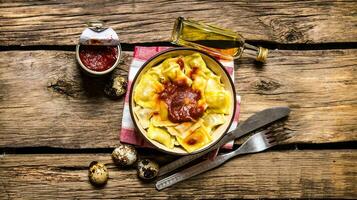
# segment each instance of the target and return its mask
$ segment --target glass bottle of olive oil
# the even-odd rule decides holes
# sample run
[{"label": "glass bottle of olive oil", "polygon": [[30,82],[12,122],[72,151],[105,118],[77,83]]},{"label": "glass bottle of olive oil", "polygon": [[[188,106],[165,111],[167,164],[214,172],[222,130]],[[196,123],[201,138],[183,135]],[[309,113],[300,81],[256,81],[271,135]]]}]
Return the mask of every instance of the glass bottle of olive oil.
[{"label": "glass bottle of olive oil", "polygon": [[172,34],[172,42],[177,45],[191,47],[199,49],[205,51],[214,56],[229,60],[234,59],[240,58],[243,52],[248,55],[253,56],[256,60],[261,62],[265,62],[268,54],[268,49],[261,47],[257,47],[249,44],[245,42],[244,38],[239,34],[233,31],[220,28],[195,21],[186,19],[182,17],[179,17],[174,24],[174,28]]}]

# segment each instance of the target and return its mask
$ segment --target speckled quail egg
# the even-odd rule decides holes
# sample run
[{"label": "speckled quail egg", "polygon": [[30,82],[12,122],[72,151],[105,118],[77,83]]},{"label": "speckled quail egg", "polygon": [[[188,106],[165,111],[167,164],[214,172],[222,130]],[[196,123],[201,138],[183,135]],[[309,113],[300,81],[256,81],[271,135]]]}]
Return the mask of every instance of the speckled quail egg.
[{"label": "speckled quail egg", "polygon": [[133,146],[125,144],[121,144],[119,147],[115,148],[113,152],[112,153],[112,158],[114,162],[115,163],[120,166],[123,167],[129,166],[134,164],[137,160],[137,155],[138,155],[136,150]]},{"label": "speckled quail egg", "polygon": [[147,159],[142,159],[144,160],[140,160],[137,165],[137,173],[140,178],[147,180],[155,178],[158,174],[159,170],[159,165],[155,162],[151,160]]},{"label": "speckled quail egg", "polygon": [[100,186],[105,185],[109,177],[108,171],[104,164],[96,161],[94,161],[90,163],[89,167],[88,176],[91,183],[96,186]]},{"label": "speckled quail egg", "polygon": [[126,93],[127,83],[127,79],[121,76],[116,76],[115,78],[111,78],[109,82],[105,85],[104,92],[107,95],[111,98],[118,98],[122,96]]}]

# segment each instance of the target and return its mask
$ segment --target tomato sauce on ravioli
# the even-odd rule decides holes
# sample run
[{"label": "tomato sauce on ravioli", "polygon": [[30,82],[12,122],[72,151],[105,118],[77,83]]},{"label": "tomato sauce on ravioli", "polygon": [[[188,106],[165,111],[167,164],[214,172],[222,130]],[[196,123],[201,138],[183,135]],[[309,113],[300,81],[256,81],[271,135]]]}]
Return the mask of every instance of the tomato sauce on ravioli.
[{"label": "tomato sauce on ravioli", "polygon": [[204,114],[204,108],[198,105],[198,101],[201,99],[201,95],[200,91],[195,90],[187,85],[183,84],[177,84],[169,82],[164,85],[164,90],[160,94],[160,99],[164,101],[168,106],[168,117],[170,121],[177,123],[185,122],[194,121],[199,118]]}]

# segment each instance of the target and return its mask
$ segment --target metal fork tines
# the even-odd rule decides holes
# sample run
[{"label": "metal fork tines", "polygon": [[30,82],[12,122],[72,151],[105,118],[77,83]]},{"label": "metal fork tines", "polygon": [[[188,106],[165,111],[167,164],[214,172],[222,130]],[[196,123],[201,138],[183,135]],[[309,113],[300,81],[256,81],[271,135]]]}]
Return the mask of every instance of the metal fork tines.
[{"label": "metal fork tines", "polygon": [[255,153],[263,151],[269,148],[278,144],[280,144],[284,141],[290,138],[292,135],[286,132],[285,132],[278,130],[274,130],[270,128],[267,129],[259,132],[253,135],[246,140],[238,149],[232,152],[226,154],[231,154],[238,155],[242,154]]},{"label": "metal fork tines", "polygon": [[183,170],[172,175],[157,181],[156,186],[157,190],[161,190],[182,181],[199,174],[217,167],[221,165],[230,159],[238,155],[261,152],[269,148],[281,143],[292,136],[291,134],[285,132],[279,131],[273,131],[269,129],[266,129],[255,134],[248,138],[248,140],[243,143],[239,148],[234,151],[227,153],[223,154],[219,154],[214,160],[206,160],[199,163],[189,168]]}]

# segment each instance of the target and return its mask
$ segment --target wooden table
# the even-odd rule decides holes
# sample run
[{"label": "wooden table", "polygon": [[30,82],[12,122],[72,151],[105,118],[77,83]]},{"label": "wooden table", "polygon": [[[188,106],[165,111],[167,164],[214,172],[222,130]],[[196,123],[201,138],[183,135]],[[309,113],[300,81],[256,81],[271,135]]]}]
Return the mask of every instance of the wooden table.
[{"label": "wooden table", "polygon": [[[0,4],[0,179],[0,199],[109,198],[187,199],[206,198],[357,198],[357,48],[357,16],[356,1],[295,2],[291,1],[276,2],[226,1],[147,1],[143,2],[127,1],[89,1],[85,3],[74,1],[50,1],[32,2],[19,0],[15,2],[5,1]],[[273,49],[266,66],[258,66],[251,60],[243,58],[235,62],[236,91],[242,96],[241,120],[262,109],[282,105],[290,106],[292,113],[283,128],[296,134],[286,144],[267,152],[234,159],[220,168],[203,174],[161,192],[155,191],[153,183],[144,183],[137,179],[135,170],[120,170],[112,164],[110,153],[119,143],[118,136],[121,124],[123,99],[115,101],[108,99],[103,92],[103,80],[92,79],[80,73],[75,58],[75,46],[86,21],[93,19],[104,20],[118,32],[125,52],[120,67],[128,70],[134,45],[169,45],[169,38],[174,20],[179,16],[188,16],[239,31],[250,42]],[[89,163],[94,160],[105,162],[110,170],[110,179],[105,188],[97,189],[88,182],[87,173]],[[159,153],[141,151],[141,155],[153,157]],[[115,73],[127,76],[127,72],[118,69]]]}]

